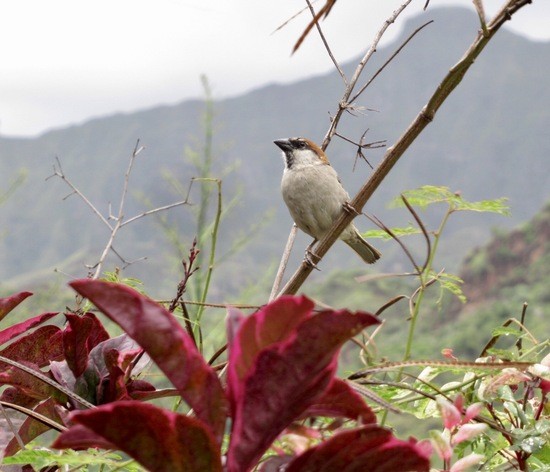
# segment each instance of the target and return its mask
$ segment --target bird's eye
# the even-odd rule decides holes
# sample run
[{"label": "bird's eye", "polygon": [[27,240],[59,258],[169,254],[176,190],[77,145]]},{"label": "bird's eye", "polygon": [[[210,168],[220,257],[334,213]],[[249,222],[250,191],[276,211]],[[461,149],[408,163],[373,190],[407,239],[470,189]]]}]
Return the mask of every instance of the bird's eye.
[{"label": "bird's eye", "polygon": [[306,148],[306,142],[304,141],[297,141],[296,143],[296,147],[299,149],[303,149]]}]

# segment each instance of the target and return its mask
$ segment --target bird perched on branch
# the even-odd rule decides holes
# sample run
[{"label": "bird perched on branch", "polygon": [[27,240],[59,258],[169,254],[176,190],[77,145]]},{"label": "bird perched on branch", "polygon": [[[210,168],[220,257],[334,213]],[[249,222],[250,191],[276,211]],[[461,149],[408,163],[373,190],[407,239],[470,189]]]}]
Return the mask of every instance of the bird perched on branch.
[{"label": "bird perched on branch", "polygon": [[[330,164],[323,150],[310,140],[301,137],[275,140],[274,142],[283,152],[285,166],[281,186],[283,198],[296,225],[303,231],[314,238],[313,243],[308,247],[307,254],[311,253],[310,248],[327,233],[340,214],[343,206],[349,205],[349,195],[341,184],[337,174]],[[362,238],[352,222],[341,234],[340,238],[349,246],[367,263],[371,264],[380,258],[380,252]]]}]

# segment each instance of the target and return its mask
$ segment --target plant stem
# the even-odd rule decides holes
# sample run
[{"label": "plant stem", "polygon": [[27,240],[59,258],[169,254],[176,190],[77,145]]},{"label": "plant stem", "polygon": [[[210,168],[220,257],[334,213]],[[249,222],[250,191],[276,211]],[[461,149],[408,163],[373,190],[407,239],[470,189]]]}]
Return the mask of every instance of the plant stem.
[{"label": "plant stem", "polygon": [[[215,262],[216,248],[219,224],[221,219],[222,211],[222,181],[219,179],[203,179],[203,180],[217,183],[218,188],[217,201],[217,209],[213,227],[211,233],[211,245],[208,269],[206,275],[200,300],[201,303],[198,308],[197,312],[195,328],[200,330],[200,321],[206,306],[206,300]],[[202,336],[199,336],[199,349],[202,353]]]},{"label": "plant stem", "polygon": [[409,330],[403,360],[406,361],[410,359],[415,331],[418,317],[424,296],[432,270],[433,263],[442,232],[453,210],[452,206],[449,206],[437,230],[434,235],[434,241],[425,267],[423,271],[420,275],[420,281],[421,285],[418,291],[418,295],[414,303],[414,308],[411,316]]}]

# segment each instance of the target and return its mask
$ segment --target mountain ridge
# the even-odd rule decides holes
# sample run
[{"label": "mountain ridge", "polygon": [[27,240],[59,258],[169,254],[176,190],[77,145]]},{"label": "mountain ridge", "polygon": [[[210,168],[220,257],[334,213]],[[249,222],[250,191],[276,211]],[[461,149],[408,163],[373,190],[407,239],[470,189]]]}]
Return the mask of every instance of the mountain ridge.
[{"label": "mountain ridge", "polygon": [[[163,170],[169,169],[173,177],[185,184],[194,173],[193,165],[183,159],[184,149],[191,144],[200,149],[202,100],[187,100],[175,105],[163,105],[132,113],[118,113],[28,139],[0,137],[0,175],[8,177],[20,167],[29,169],[29,179],[0,210],[9,226],[0,244],[0,272],[3,280],[54,264],[85,247],[89,264],[105,242],[105,230],[75,197],[62,202],[69,190],[59,181],[45,181],[58,155],[65,172],[99,208],[106,211],[109,201],[116,205],[127,160],[138,138],[146,148],[132,175],[132,188],[149,197],[154,207],[177,199],[163,179]],[[536,43],[505,30],[489,45],[459,88],[439,112],[434,121],[408,151],[366,207],[391,225],[408,217],[387,209],[385,204],[403,190],[423,184],[447,185],[471,200],[510,196],[514,218],[504,224],[510,227],[531,217],[550,196],[550,178],[546,165],[550,144],[541,138],[550,123],[545,84],[550,76],[550,43]],[[304,135],[319,141],[327,129],[329,116],[342,92],[341,80],[333,70],[292,84],[267,84],[240,96],[216,101],[214,175],[224,175],[224,169],[240,161],[240,167],[224,177],[224,194],[228,199],[242,191],[241,202],[221,228],[228,234],[245,233],[269,210],[276,212],[272,222],[265,226],[238,259],[242,267],[268,267],[282,251],[291,222],[278,191],[282,165],[272,141],[279,137]],[[459,8],[439,8],[406,22],[400,39],[378,50],[365,76],[371,75],[396,46],[418,24],[435,17],[436,23],[416,38],[371,86],[359,104],[379,110],[354,118],[346,116],[339,132],[356,140],[368,127],[367,141],[385,139],[391,145],[429,97],[447,70],[457,61],[480,26],[474,12]],[[490,225],[504,223],[493,217],[482,222],[471,215],[452,225],[452,235],[442,253],[456,264],[472,246],[488,239]],[[151,260],[162,257],[170,249],[155,221],[140,224],[120,237],[120,245],[130,260],[148,254]],[[353,174],[354,147],[335,139],[328,153],[351,195],[372,171],[364,164]],[[192,214],[181,208],[172,217],[187,240],[193,239]],[[132,267],[129,272],[149,282],[160,278],[151,271],[167,276],[160,262],[152,267]],[[351,263],[337,245],[324,264]],[[129,198],[127,216],[144,209],[141,198]],[[399,264],[389,248],[383,248],[386,264]],[[383,150],[367,153],[374,166],[383,156]],[[302,257],[300,247],[309,241],[300,235],[294,262]],[[367,220],[357,222],[361,230],[369,227]],[[348,71],[355,66],[353,60],[343,66]],[[226,251],[230,246],[229,239],[220,243]],[[528,163],[519,159],[527,154]]]}]

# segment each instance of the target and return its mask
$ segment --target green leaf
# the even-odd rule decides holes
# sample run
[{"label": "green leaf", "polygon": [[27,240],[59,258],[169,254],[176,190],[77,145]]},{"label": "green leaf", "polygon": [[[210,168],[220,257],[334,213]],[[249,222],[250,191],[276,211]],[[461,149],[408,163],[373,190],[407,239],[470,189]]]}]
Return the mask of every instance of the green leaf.
[{"label": "green leaf", "polygon": [[520,337],[524,334],[522,332],[515,328],[502,326],[495,328],[492,332],[492,336],[494,337],[505,336],[511,336]]},{"label": "green leaf", "polygon": [[[440,186],[432,186],[426,185],[419,188],[402,192],[410,205],[424,209],[430,204],[439,203],[447,203],[453,211],[470,211],[495,213],[507,216],[510,216],[510,210],[507,204],[507,198],[501,198],[490,200],[485,200],[474,202],[470,202],[464,199],[458,192],[454,193],[448,187]],[[396,207],[403,207],[404,204],[400,196],[392,202],[391,206]]]},{"label": "green leaf", "polygon": [[[410,225],[406,227],[389,228],[395,236],[399,237],[417,234],[421,234],[420,229]],[[393,238],[384,230],[378,229],[374,229],[362,233],[362,238],[379,238],[388,240]]]},{"label": "green leaf", "polygon": [[510,211],[509,207],[506,203],[508,198],[500,198],[492,200],[485,200],[474,202],[469,202],[461,198],[458,198],[453,202],[455,206],[453,210],[461,211],[465,211],[488,212],[500,214],[504,216],[510,216]]},{"label": "green leaf", "polygon": [[444,272],[438,273],[431,271],[430,275],[440,284],[441,292],[440,296],[437,302],[439,304],[441,303],[444,291],[448,291],[459,299],[462,303],[466,303],[467,299],[463,292],[461,287],[464,282],[459,276],[452,274]]},{"label": "green leaf", "polygon": [[[462,290],[461,285],[463,284],[463,280],[458,277],[449,277],[445,278],[441,278],[440,281],[441,288],[448,291],[457,297],[462,303],[466,303],[467,299]],[[445,274],[448,276],[451,274]]]},{"label": "green leaf", "polygon": [[75,467],[89,465],[102,466],[104,470],[124,470],[130,472],[141,472],[145,470],[136,463],[122,458],[120,454],[108,452],[103,452],[92,449],[77,452],[73,450],[66,450],[62,452],[50,450],[45,449],[23,449],[13,456],[4,458],[1,464],[6,465],[18,465],[31,464],[37,470],[54,465],[61,466],[65,465],[71,467]]},{"label": "green leaf", "polygon": [[[407,199],[408,203],[414,207],[418,207],[422,209],[426,208],[430,204],[446,202],[450,202],[456,195],[452,193],[448,187],[442,187],[425,185],[421,187],[403,192],[403,196]],[[391,204],[392,207],[405,207],[401,197],[397,197]]]}]

